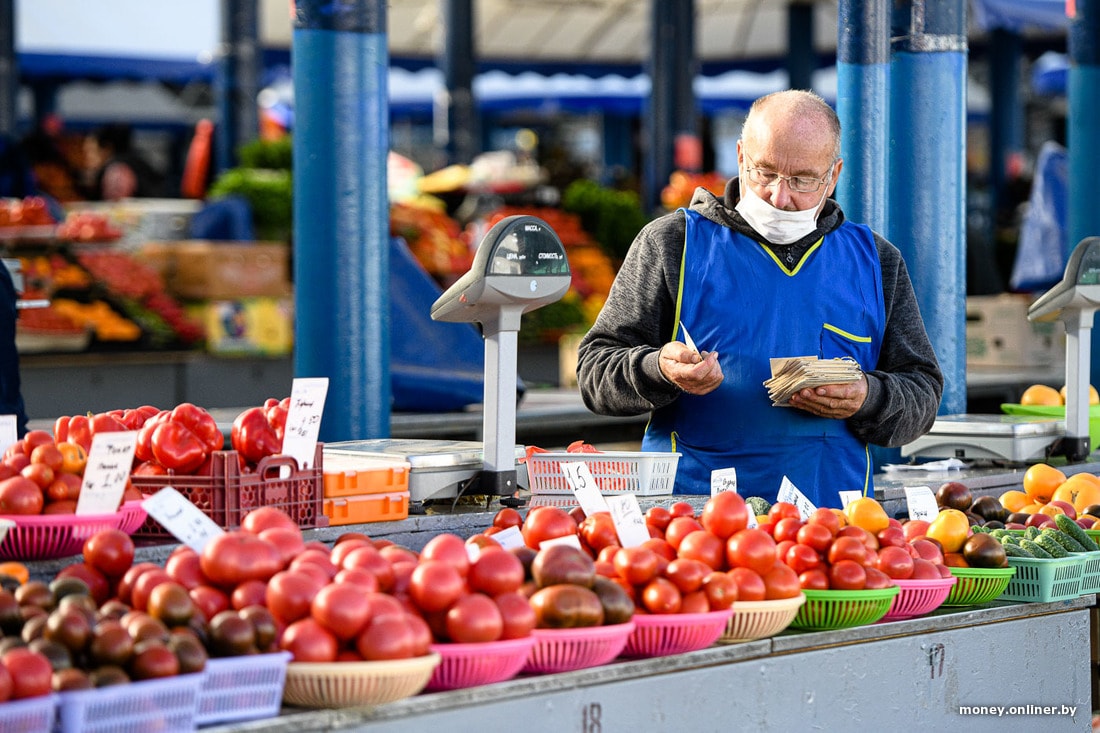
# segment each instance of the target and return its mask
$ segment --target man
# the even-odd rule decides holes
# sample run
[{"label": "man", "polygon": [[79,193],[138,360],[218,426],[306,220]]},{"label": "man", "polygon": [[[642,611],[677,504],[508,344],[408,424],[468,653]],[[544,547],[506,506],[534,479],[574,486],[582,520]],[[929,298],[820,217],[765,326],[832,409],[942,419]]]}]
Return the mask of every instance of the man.
[{"label": "man", "polygon": [[[839,119],[831,108],[811,91],[784,91],[756,100],[746,119],[738,146],[739,176],[728,183],[722,200],[698,188],[688,209],[670,213],[648,224],[636,237],[597,320],[578,348],[578,381],[586,405],[596,413],[618,415],[652,413],[642,444],[644,451],[680,451],[675,493],[709,494],[712,469],[736,468],[739,492],[774,501],[784,475],[817,506],[841,506],[837,491],[856,490],[872,495],[872,462],[867,445],[901,446],[927,431],[935,420],[944,381],[923,324],[905,264],[897,248],[865,226],[847,221],[831,195],[842,168]],[[864,371],[857,382],[804,389],[792,396],[788,407],[773,406],[763,382],[771,376],[770,358],[808,356],[824,358],[853,357]],[[701,350],[697,353],[685,345],[681,323]]]}]

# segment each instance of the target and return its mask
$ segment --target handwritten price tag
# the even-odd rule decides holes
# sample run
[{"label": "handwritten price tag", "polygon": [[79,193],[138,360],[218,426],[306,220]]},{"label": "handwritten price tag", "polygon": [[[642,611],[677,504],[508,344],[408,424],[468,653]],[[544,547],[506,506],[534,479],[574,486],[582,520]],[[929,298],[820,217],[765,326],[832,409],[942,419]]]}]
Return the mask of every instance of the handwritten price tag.
[{"label": "handwritten price tag", "polygon": [[18,440],[17,420],[15,415],[0,415],[0,451],[4,451]]},{"label": "handwritten price tag", "polygon": [[165,486],[142,502],[143,509],[182,543],[201,553],[207,542],[225,532],[214,521],[174,488]]},{"label": "handwritten price tag", "polygon": [[525,544],[520,528],[513,526],[504,529],[492,535],[492,538],[496,540],[504,549],[508,550],[524,546]]},{"label": "handwritten price tag", "polygon": [[75,511],[76,515],[112,514],[117,511],[131,470],[137,437],[136,430],[94,434],[83,476],[80,493]]},{"label": "handwritten price tag", "polygon": [[904,487],[908,511],[909,519],[933,521],[939,513],[939,508],[932,490],[927,486]]},{"label": "handwritten price tag", "polygon": [[607,504],[587,464],[583,462],[561,462],[560,467],[571,488],[575,497],[586,515],[609,511]]},{"label": "handwritten price tag", "polygon": [[711,475],[711,497],[725,491],[731,491],[737,494],[737,484],[736,469],[732,467],[728,468],[712,470]]},{"label": "handwritten price tag", "polygon": [[838,491],[841,504],[841,509],[845,508],[848,504],[857,499],[862,498],[863,494],[861,491],[856,490]]},{"label": "handwritten price tag", "polygon": [[807,519],[816,509],[813,503],[795,487],[788,477],[784,476],[777,496],[777,501],[785,502],[793,504],[798,508],[801,519]]},{"label": "handwritten price tag", "polygon": [[562,536],[542,541],[539,545],[540,549],[551,546],[561,544],[582,549],[579,538],[575,533]]},{"label": "handwritten price tag", "polygon": [[329,381],[327,377],[317,378],[294,378],[285,428],[282,449],[283,453],[296,459],[300,470],[310,468],[314,459],[319,432]]},{"label": "handwritten price tag", "polygon": [[645,524],[643,515],[635,495],[629,494],[605,497],[622,547],[633,547],[641,544],[650,538],[649,532]]}]

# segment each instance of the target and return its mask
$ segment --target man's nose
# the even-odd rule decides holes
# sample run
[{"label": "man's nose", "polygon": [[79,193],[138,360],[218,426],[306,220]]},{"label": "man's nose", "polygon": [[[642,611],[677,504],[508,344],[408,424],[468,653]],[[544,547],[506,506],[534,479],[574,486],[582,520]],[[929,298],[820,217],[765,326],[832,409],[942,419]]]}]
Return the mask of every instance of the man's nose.
[{"label": "man's nose", "polygon": [[770,189],[771,198],[770,203],[775,207],[781,209],[786,209],[792,202],[791,192],[787,180],[781,177]]}]

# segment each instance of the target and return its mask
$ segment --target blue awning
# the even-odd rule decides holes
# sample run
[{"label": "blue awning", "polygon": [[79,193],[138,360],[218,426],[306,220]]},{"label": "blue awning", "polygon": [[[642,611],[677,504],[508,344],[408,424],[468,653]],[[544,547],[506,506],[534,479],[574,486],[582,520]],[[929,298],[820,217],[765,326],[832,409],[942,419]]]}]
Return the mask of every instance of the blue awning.
[{"label": "blue awning", "polygon": [[973,19],[977,27],[983,30],[1003,29],[1018,32],[1030,30],[1053,30],[1066,29],[1068,22],[1066,15],[1066,0],[971,0]]}]

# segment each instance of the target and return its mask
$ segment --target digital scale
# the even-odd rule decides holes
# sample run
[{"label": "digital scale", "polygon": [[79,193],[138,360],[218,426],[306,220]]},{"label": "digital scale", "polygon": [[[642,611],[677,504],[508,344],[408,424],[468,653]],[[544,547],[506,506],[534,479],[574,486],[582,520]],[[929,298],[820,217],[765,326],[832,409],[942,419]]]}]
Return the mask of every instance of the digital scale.
[{"label": "digital scale", "polygon": [[1029,321],[1062,321],[1066,330],[1066,400],[1065,419],[1036,416],[959,414],[938,417],[927,434],[902,447],[902,456],[938,458],[952,457],[989,459],[1016,462],[1031,462],[1055,455],[1065,456],[1071,462],[1083,461],[1089,454],[1089,390],[1091,347],[1091,333],[1095,312],[1100,306],[1100,237],[1089,237],[1082,240],[1070,255],[1062,280],[1032,303],[1028,311]]},{"label": "digital scale", "polygon": [[[436,321],[478,323],[485,341],[485,369],[482,442],[378,439],[325,444],[324,453],[365,459],[394,458],[409,461],[410,503],[469,494],[512,497],[518,487],[517,458],[523,458],[526,449],[515,444],[518,337],[522,314],[559,300],[570,288],[571,273],[563,243],[545,221],[529,215],[514,215],[501,220],[488,231],[477,249],[470,270],[442,294],[431,307],[431,318]],[[504,498],[503,504],[520,504],[518,500]]]}]

